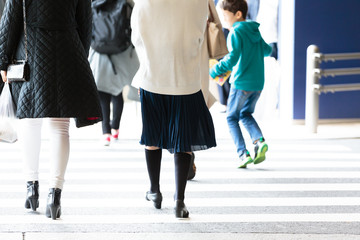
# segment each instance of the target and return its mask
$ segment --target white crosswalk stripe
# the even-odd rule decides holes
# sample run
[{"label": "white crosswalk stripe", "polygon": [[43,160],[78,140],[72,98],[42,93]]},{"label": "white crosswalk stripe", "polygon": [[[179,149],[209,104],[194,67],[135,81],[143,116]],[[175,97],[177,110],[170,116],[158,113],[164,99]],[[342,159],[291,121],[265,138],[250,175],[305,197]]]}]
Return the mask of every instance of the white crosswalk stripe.
[{"label": "white crosswalk stripe", "polygon": [[[90,215],[68,215],[62,220],[69,224],[74,224],[81,223],[86,224],[95,223],[110,224],[133,223],[173,223],[182,224],[191,222],[196,223],[215,223],[222,222],[226,223],[233,222],[278,222],[279,218],[284,222],[337,222],[341,219],[346,222],[352,221],[359,222],[360,220],[360,214],[295,214],[297,215],[289,214],[229,214],[225,215],[221,214],[206,214],[200,215],[194,214],[191,218],[180,221],[175,219],[173,215],[165,214],[152,216],[147,214],[148,215],[98,215],[94,216]],[[5,223],[10,224],[28,224],[36,222],[40,224],[50,224],[49,221],[39,215],[37,216],[26,216],[20,219],[18,216],[3,216],[6,221],[0,223],[1,224]],[[63,224],[63,221],[54,221],[50,223],[54,225]]]},{"label": "white crosswalk stripe", "polygon": [[[360,197],[348,197],[350,198],[342,197],[333,198],[319,197],[316,198],[312,197],[297,197],[295,200],[293,197],[283,198],[277,197],[279,198],[209,198],[205,200],[202,198],[190,198],[185,201],[190,207],[242,207],[246,206],[250,207],[255,206],[357,206],[360,201]],[[96,199],[86,198],[86,201],[80,199],[63,199],[62,204],[63,208],[70,207],[92,208],[100,205],[104,208],[114,208],[120,206],[130,208],[146,207],[150,205],[146,203],[143,198],[128,198]],[[24,199],[10,199],[8,200],[2,200],[2,207],[16,207],[23,204]],[[164,200],[162,204],[170,209],[172,205],[172,201],[168,200]]]},{"label": "white crosswalk stripe", "polygon": [[[183,221],[176,220],[173,214],[174,169],[172,155],[164,151],[161,178],[161,187],[164,197],[162,210],[154,209],[152,203],[145,200],[144,195],[149,186],[143,149],[135,139],[122,139],[108,148],[102,147],[96,140],[79,140],[73,139],[69,165],[62,197],[63,214],[60,220],[54,221],[44,217],[47,191],[48,161],[48,141],[44,145],[44,152],[41,156],[40,205],[38,212],[34,213],[23,208],[25,197],[25,185],[22,179],[20,154],[17,143],[12,145],[0,144],[0,233],[13,232],[92,232],[101,231],[106,233],[117,232],[200,232],[229,233],[239,232],[326,233],[339,233],[360,234],[360,220],[360,152],[358,139],[299,141],[299,144],[279,140],[269,141],[268,159],[264,163],[257,165],[249,165],[248,169],[238,169],[233,145],[230,139],[218,139],[218,148],[196,153],[197,174],[194,180],[188,182],[186,198],[186,203],[190,212],[190,219]],[[301,224],[299,228],[293,227],[297,224]]]},{"label": "white crosswalk stripe", "polygon": [[[187,192],[210,192],[217,191],[226,192],[241,191],[250,192],[263,191],[270,192],[277,191],[281,192],[292,191],[295,189],[299,191],[360,191],[360,183],[351,183],[347,184],[339,183],[327,183],[302,184],[298,183],[294,184],[290,183],[278,184],[225,184],[191,184],[190,182],[187,188]],[[130,189],[128,184],[113,184],[107,183],[106,185],[102,184],[94,184],[88,185],[74,184],[65,187],[67,192],[88,192],[93,191],[94,187],[99,192],[137,192],[146,188],[148,184],[132,184]],[[19,185],[14,186],[8,185],[0,186],[0,192],[22,192],[24,187]],[[162,184],[161,186],[162,192],[173,192],[174,184]],[[41,187],[42,192],[46,193],[47,188]]]}]

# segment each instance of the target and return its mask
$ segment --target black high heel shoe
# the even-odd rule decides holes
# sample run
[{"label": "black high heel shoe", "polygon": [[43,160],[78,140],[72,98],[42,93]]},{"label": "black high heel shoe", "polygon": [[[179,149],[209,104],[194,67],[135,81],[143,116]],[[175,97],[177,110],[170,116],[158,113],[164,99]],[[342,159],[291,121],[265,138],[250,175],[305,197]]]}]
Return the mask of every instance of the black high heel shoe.
[{"label": "black high heel shoe", "polygon": [[157,209],[161,209],[161,205],[162,201],[163,198],[161,193],[160,192],[158,193],[151,193],[149,190],[147,193],[146,191],[146,195],[145,197],[147,201],[153,201],[154,203],[154,207]]},{"label": "black high heel shoe", "polygon": [[175,200],[175,206],[174,211],[176,218],[188,218],[189,216],[189,212],[186,207],[183,200]]},{"label": "black high heel shoe", "polygon": [[31,208],[34,212],[39,206],[39,200],[38,202],[39,196],[39,182],[37,181],[28,181],[27,184],[27,194],[25,203],[25,207],[26,209],[30,209]]},{"label": "black high heel shoe", "polygon": [[61,216],[61,206],[60,202],[61,196],[61,189],[57,188],[50,188],[49,191],[47,202],[46,211],[46,217],[50,218],[50,217],[54,220],[55,220]]}]

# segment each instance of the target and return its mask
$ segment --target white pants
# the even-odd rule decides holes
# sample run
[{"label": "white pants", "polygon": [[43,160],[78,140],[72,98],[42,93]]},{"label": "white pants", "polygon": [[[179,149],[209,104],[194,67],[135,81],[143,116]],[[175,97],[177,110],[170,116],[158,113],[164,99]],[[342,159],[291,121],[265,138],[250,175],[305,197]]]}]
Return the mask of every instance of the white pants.
[{"label": "white pants", "polygon": [[[45,120],[49,121],[50,146],[50,171],[49,188],[63,188],[64,181],[64,177],[69,157],[69,151],[70,147],[69,140],[69,118],[48,118]],[[40,118],[36,119],[22,119],[19,121],[20,129],[18,133],[20,142],[22,146],[22,150],[24,171],[26,181],[35,181],[39,180],[39,160],[41,141],[41,131],[43,119]]]}]

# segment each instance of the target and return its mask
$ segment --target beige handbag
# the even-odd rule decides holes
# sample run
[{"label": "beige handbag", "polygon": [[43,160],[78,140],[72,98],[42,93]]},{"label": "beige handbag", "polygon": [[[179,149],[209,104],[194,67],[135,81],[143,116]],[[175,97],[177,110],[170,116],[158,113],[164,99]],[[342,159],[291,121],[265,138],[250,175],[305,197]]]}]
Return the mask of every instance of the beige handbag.
[{"label": "beige handbag", "polygon": [[213,1],[214,0],[209,0],[209,15],[207,32],[208,48],[209,58],[214,59],[219,59],[225,56],[228,52],[228,50],[226,44],[226,40],[224,34],[222,30],[222,25],[216,11],[215,5]]}]

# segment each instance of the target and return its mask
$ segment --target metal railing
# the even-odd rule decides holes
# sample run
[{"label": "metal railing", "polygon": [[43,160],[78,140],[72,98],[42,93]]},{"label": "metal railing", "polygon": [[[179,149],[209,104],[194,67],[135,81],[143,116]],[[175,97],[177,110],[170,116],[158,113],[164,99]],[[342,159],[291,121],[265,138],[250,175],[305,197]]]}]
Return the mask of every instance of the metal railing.
[{"label": "metal railing", "polygon": [[360,90],[360,83],[339,84],[323,85],[320,84],[319,81],[321,77],[325,77],[332,76],[330,77],[349,75],[360,75],[360,68],[344,68],[324,69],[320,69],[320,63],[322,62],[344,60],[351,60],[360,59],[360,52],[356,53],[323,54],[319,52],[319,48],[315,45],[310,45],[307,49],[306,78],[306,94],[305,117],[305,125],[311,133],[316,133],[318,124],[319,114],[319,95],[322,93],[326,93],[330,92],[333,93],[339,91],[349,91]]}]

